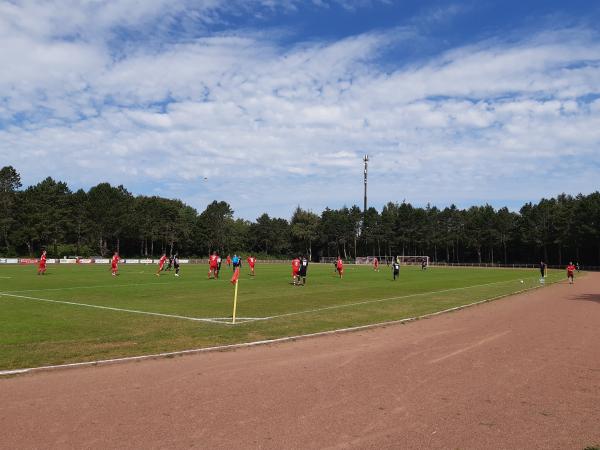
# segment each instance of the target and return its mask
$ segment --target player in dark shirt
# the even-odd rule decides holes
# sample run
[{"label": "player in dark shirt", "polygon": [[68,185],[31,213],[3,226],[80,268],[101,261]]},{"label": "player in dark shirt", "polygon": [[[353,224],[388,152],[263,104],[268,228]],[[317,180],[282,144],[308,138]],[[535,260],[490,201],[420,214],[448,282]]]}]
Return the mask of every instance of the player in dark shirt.
[{"label": "player in dark shirt", "polygon": [[546,263],[545,265],[544,261],[540,261],[540,265],[539,266],[542,279],[543,278],[546,276]]},{"label": "player in dark shirt", "polygon": [[179,267],[180,269],[178,253],[176,253],[173,257],[172,259],[172,263],[175,270],[175,276],[178,277],[179,277]]},{"label": "player in dark shirt", "polygon": [[306,283],[307,270],[309,262],[305,255],[301,258],[301,262],[299,270],[299,279],[303,279],[301,284],[303,287]]},{"label": "player in dark shirt", "polygon": [[399,277],[400,264],[399,264],[397,260],[392,263],[393,278],[395,281],[397,277]]}]

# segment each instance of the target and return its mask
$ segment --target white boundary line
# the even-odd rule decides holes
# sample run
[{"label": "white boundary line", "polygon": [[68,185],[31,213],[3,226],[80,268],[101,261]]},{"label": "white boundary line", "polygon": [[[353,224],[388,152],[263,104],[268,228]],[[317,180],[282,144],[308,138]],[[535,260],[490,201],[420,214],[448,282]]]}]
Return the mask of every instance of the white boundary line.
[{"label": "white boundary line", "polygon": [[171,283],[161,282],[149,282],[147,283],[139,283],[117,284],[95,285],[80,286],[76,286],[57,288],[28,289],[20,290],[9,291],[5,291],[5,293],[14,293],[35,292],[58,291],[69,290],[86,289],[90,289],[108,287],[119,287],[138,286],[161,285],[172,285]]},{"label": "white boundary line", "polygon": [[55,300],[26,296],[4,293],[0,293],[0,296],[22,299],[45,302],[63,304],[86,307],[100,309],[122,312],[163,317],[170,318],[180,319],[199,322],[206,322],[223,324],[222,319],[201,318],[197,318],[185,316],[143,311],[119,308],[106,306],[96,305],[74,302]]},{"label": "white boundary line", "polygon": [[[33,292],[60,291],[67,290],[90,289],[96,288],[111,287],[145,286],[160,286],[164,285],[172,286],[175,285],[167,282],[151,282],[149,283],[139,283],[119,284],[101,285],[77,286],[58,288],[27,289],[23,290],[12,290],[0,292],[0,294],[3,293],[17,294]],[[354,288],[341,287],[341,290],[338,286],[334,288],[321,290],[320,293],[338,292],[343,293],[352,291]],[[279,293],[274,295],[261,296],[261,299],[268,299],[281,297]],[[178,281],[176,285],[187,284],[186,282],[193,282],[196,280],[187,279],[186,280]],[[244,298],[237,300],[240,302],[245,302]]]},{"label": "white boundary line", "polygon": [[[380,299],[370,300],[307,310],[288,313],[264,317],[243,317],[237,318],[240,325],[248,322],[263,321],[292,316],[313,313],[323,311],[350,307],[368,304],[377,303],[416,297],[433,294],[432,295],[468,289],[478,287],[515,282],[519,279],[514,279],[455,288],[411,294]],[[231,318],[201,318],[136,310],[97,305],[75,302],[56,300],[12,294],[8,292],[0,292],[0,296],[52,303],[63,304],[100,309],[153,316],[209,323],[215,323],[227,325],[235,325],[231,322]],[[47,290],[61,290],[70,288],[51,288]],[[143,285],[150,284],[167,284],[165,283],[146,283]],[[77,286],[70,289],[79,289]]]},{"label": "white boundary line", "polygon": [[[526,289],[494,297],[432,313],[408,318],[360,326],[287,337],[243,343],[186,350],[138,356],[74,363],[10,370],[0,371],[0,376],[7,376],[37,372],[76,368],[81,368],[155,359],[220,351],[225,351],[294,341],[304,339],[365,330],[399,324],[403,324],[444,314],[464,309],[503,298],[508,297],[543,287],[543,285],[538,285]],[[545,285],[549,287],[552,283]]]},{"label": "white boundary line", "polygon": [[[433,294],[437,294],[486,286],[518,281],[518,279],[514,279],[468,286],[419,293],[358,302],[331,306],[264,317],[251,317],[237,318],[240,324],[257,321],[264,321],[279,318],[312,313],[329,310],[351,307],[367,304],[384,302]],[[231,322],[231,318],[198,318],[185,316],[135,310],[75,302],[56,300],[19,295],[8,292],[0,292],[0,296],[5,296],[15,298],[85,307],[130,313],[186,320],[199,322],[214,323],[229,325],[235,325]],[[81,289],[78,287],[73,287],[69,288],[49,288],[48,291],[52,290]],[[166,283],[146,283],[142,285],[155,284],[168,284]],[[12,292],[32,292],[31,291],[14,291]],[[140,284],[128,284],[131,286]]]},{"label": "white boundary line", "polygon": [[269,320],[278,318],[323,311],[367,304],[384,302],[421,296],[438,294],[474,288],[506,283],[518,282],[521,279],[516,279],[512,280],[507,280],[481,284],[447,289],[436,291],[430,291],[418,293],[372,300],[368,300],[352,303],[331,306],[309,310],[300,311],[264,317],[255,320]]},{"label": "white boundary line", "polygon": [[[242,317],[236,316],[236,324],[239,322],[250,322],[263,320],[262,318],[248,317]],[[225,322],[230,322],[225,324],[233,325],[232,324],[232,317],[224,317],[220,318],[207,318],[205,319],[209,320]]]}]

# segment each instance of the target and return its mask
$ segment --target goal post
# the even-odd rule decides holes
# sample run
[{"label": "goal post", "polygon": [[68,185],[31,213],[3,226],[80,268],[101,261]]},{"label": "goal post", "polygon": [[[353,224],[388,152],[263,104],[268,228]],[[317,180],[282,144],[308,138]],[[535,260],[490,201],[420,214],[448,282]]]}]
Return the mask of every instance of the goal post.
[{"label": "goal post", "polygon": [[355,258],[355,264],[360,265],[372,265],[376,257],[380,264],[387,264],[392,262],[396,260],[402,265],[417,265],[421,266],[425,261],[425,266],[429,266],[430,260],[429,256],[424,255],[418,256],[412,256],[401,255],[397,256],[373,256],[359,257]]},{"label": "goal post", "polygon": [[429,266],[430,260],[429,256],[423,255],[419,256],[399,256],[397,257],[401,265],[417,265],[421,266],[421,265],[425,264],[425,268]]},{"label": "goal post", "polygon": [[336,262],[338,258],[336,257],[321,257],[319,260],[320,263],[334,263]]},{"label": "goal post", "polygon": [[[355,264],[360,265],[366,265],[373,264],[375,256],[369,256],[365,257],[356,257],[355,260]],[[380,261],[382,260],[378,258]]]}]

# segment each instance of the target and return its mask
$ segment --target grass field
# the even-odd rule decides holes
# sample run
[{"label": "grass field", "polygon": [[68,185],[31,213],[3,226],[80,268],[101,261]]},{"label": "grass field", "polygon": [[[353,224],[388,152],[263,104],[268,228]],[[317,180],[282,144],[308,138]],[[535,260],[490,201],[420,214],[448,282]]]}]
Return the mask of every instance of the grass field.
[{"label": "grass field", "polygon": [[[34,266],[0,266],[0,370],[5,370],[146,354],[245,342],[311,333],[414,317],[516,292],[538,285],[538,270],[498,269],[432,268],[422,272],[419,267],[406,266],[401,269],[400,279],[394,282],[386,265],[377,273],[367,266],[347,266],[344,279],[335,278],[332,265],[311,264],[307,285],[302,288],[290,285],[290,268],[286,265],[258,265],[256,278],[250,278],[245,267],[240,278],[237,316],[241,319],[237,325],[229,324],[232,313],[233,287],[229,280],[232,271],[224,268],[221,280],[206,280],[207,266],[182,266],[181,277],[177,278],[167,271],[159,278],[154,275],[155,266],[121,265],[119,277],[111,277],[108,266],[50,265],[46,276],[37,276]],[[563,273],[550,272],[547,283],[562,279]]]}]

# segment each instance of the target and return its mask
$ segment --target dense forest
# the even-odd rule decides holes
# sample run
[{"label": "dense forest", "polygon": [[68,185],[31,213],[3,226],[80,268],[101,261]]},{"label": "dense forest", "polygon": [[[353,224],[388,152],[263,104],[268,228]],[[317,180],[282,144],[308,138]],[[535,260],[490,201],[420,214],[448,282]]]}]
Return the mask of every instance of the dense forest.
[{"label": "dense forest", "polygon": [[206,257],[213,249],[222,253],[251,252],[261,256],[284,257],[303,252],[315,260],[321,257],[341,255],[345,258],[370,255],[429,255],[433,262],[455,262],[534,263],[541,259],[556,265],[575,260],[585,265],[600,265],[600,193],[573,196],[564,194],[524,205],[517,214],[505,208],[495,209],[488,205],[459,209],[453,205],[442,209],[431,206],[420,208],[407,203],[390,202],[380,211],[371,207],[365,213],[357,206],[324,210],[319,214],[297,207],[290,219],[274,218],[264,213],[253,222],[234,218],[234,212],[226,202],[213,201],[200,213],[181,201],[152,196],[134,196],[124,187],[101,183],[87,190],[71,191],[66,183],[49,178],[23,190],[19,173],[11,166],[0,169],[0,256],[37,255],[43,246],[51,256],[75,255],[79,256],[106,255],[117,249],[125,257],[160,255],[164,251],[178,251],[181,255]]}]

